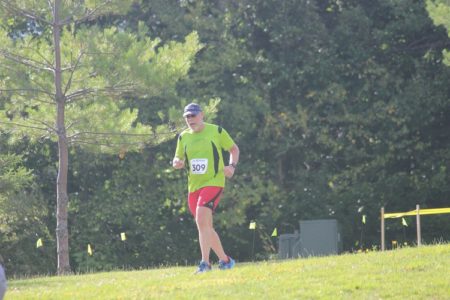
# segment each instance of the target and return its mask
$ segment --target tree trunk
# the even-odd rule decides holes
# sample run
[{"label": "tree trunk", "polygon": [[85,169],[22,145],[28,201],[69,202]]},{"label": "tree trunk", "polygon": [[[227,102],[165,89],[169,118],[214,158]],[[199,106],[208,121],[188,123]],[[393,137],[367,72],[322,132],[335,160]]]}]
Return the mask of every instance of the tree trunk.
[{"label": "tree trunk", "polygon": [[58,154],[59,158],[58,165],[57,188],[57,214],[56,212],[57,224],[56,229],[58,269],[57,271],[59,275],[70,273],[69,248],[68,237],[69,239],[68,228],[68,202],[67,185],[68,163],[68,148],[65,124],[65,98],[62,92],[62,76],[61,63],[60,34],[61,26],[59,16],[60,0],[55,0],[54,5],[53,18],[54,16],[53,28],[55,67],[54,73],[56,106],[56,123],[58,138]]},{"label": "tree trunk", "polygon": [[56,228],[57,246],[58,270],[59,275],[70,273],[69,250],[69,245],[68,240],[69,236],[68,231],[68,202],[67,185],[68,163],[68,149],[67,140],[64,123],[64,103],[58,103],[57,106],[58,149],[59,160],[58,163],[57,192],[57,224]]}]

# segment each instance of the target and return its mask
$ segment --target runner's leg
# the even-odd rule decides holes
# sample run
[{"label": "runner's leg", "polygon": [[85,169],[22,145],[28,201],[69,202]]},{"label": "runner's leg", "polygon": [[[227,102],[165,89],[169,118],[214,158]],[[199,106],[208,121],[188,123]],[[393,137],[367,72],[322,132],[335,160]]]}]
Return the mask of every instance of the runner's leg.
[{"label": "runner's leg", "polygon": [[[228,261],[228,257],[225,253],[219,237],[213,226],[213,212],[219,203],[222,190],[220,187],[207,187],[190,194],[189,204],[191,212],[194,216],[196,221],[199,234],[199,242],[202,255],[202,260],[209,263],[210,250],[213,249],[213,250],[220,260]],[[196,208],[192,209],[195,204]],[[197,199],[197,203],[193,202]]]},{"label": "runner's leg", "polygon": [[228,261],[228,257],[224,251],[220,238],[216,231],[215,231],[213,227],[212,226],[211,243],[211,247],[220,260],[222,260],[226,262]]},{"label": "runner's leg", "polygon": [[203,207],[199,206],[197,209],[197,218],[196,220],[198,228],[199,234],[199,239],[202,256],[203,261],[209,262],[210,249],[211,247],[220,260],[228,261],[228,257],[225,253],[218,234],[213,227],[213,217],[212,210],[207,207]]},{"label": "runner's leg", "polygon": [[211,239],[210,234],[211,236],[212,218],[212,210],[206,207],[197,206],[196,215],[196,220],[199,236],[199,241],[202,257],[202,261],[209,262],[209,258],[211,246]]}]

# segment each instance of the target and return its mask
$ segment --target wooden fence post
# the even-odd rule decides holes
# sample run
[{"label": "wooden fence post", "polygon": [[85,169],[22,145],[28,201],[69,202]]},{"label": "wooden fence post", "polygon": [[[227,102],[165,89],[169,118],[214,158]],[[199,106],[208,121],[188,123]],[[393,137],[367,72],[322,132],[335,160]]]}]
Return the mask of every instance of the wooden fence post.
[{"label": "wooden fence post", "polygon": [[385,228],[384,211],[384,207],[382,207],[381,210],[381,250],[384,251],[385,249]]},{"label": "wooden fence post", "polygon": [[417,236],[417,246],[421,246],[421,231],[420,214],[420,207],[417,203],[416,208],[416,218]]}]

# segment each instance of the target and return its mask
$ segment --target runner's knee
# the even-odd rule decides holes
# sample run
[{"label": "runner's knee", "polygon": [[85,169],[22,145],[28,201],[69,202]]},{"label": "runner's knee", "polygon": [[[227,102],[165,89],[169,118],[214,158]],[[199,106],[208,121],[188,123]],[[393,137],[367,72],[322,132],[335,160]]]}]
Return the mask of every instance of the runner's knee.
[{"label": "runner's knee", "polygon": [[211,209],[204,207],[198,207],[197,209],[196,218],[196,222],[199,229],[213,228],[212,227],[212,213]]}]

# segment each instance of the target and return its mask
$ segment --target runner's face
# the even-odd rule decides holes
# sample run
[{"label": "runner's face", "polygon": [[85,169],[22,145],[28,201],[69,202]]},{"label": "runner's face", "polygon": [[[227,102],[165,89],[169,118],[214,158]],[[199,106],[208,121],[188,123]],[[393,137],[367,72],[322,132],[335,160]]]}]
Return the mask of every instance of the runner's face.
[{"label": "runner's face", "polygon": [[187,125],[190,129],[197,132],[203,129],[203,112],[201,112],[196,115],[188,115],[184,117]]}]

